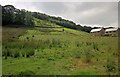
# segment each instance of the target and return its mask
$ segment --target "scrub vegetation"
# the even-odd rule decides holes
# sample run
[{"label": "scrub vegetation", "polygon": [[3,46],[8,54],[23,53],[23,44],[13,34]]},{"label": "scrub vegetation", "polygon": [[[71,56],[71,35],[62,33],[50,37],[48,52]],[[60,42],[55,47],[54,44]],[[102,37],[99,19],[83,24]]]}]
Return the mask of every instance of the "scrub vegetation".
[{"label": "scrub vegetation", "polygon": [[27,71],[32,71],[32,74],[39,75],[67,75],[80,75],[84,74],[88,75],[110,74],[110,75],[117,74],[118,55],[117,50],[117,37],[94,37],[87,33],[66,28],[65,27],[63,32],[62,30],[62,29],[63,28],[57,29],[62,31],[62,32],[42,32],[37,28],[23,28],[25,29],[19,28],[8,28],[4,27],[3,30],[3,38],[7,38],[3,40],[3,49],[2,53],[3,57],[3,75],[17,75]]}]

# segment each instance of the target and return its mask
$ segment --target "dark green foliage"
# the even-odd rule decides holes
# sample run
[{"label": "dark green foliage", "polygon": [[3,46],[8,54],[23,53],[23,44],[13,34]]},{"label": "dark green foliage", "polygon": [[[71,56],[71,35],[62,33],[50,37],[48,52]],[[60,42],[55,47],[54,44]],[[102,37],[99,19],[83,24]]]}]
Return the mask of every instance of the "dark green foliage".
[{"label": "dark green foliage", "polygon": [[[16,9],[14,6],[10,5],[4,5],[6,6],[2,6],[2,21],[3,25],[8,25],[12,24],[19,25],[19,26],[16,27],[22,27],[20,25],[29,26],[33,26],[34,25],[33,20],[33,16],[32,18],[31,12],[29,12],[23,9],[23,10]],[[12,26],[13,25],[11,25],[11,26]]]},{"label": "dark green foliage", "polygon": [[49,16],[48,15],[37,12],[33,12],[32,15],[36,18],[43,20],[48,20]]},{"label": "dark green foliage", "polygon": [[73,29],[76,29],[76,24],[74,22],[60,18],[61,17],[50,17],[49,20],[51,22],[61,26]]},{"label": "dark green foliage", "polygon": [[84,26],[83,29],[83,31],[88,32],[88,33],[93,29],[90,27]]},{"label": "dark green foliage", "polygon": [[3,22],[1,23],[6,24],[12,24],[14,21],[15,17],[14,10],[15,12],[15,7],[11,5],[5,5],[7,6],[2,6],[2,20]]},{"label": "dark green foliage", "polygon": [[108,57],[106,65],[106,69],[108,73],[109,71],[109,73],[115,70],[115,63],[113,59],[114,58]]},{"label": "dark green foliage", "polygon": [[90,33],[89,32],[93,29],[89,26],[85,26],[77,25],[77,28],[76,29]]},{"label": "dark green foliage", "polygon": [[28,25],[33,26],[34,22],[33,24],[33,18],[30,12],[27,11],[25,16],[25,20],[24,18],[25,21],[24,23],[26,26],[30,26]]}]

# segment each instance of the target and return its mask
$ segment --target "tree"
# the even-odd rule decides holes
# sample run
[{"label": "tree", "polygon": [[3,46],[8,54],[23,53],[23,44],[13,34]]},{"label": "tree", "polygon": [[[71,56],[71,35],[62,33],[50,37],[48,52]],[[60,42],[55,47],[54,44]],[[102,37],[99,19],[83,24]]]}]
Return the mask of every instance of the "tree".
[{"label": "tree", "polygon": [[14,15],[15,7],[11,5],[5,5],[7,6],[3,6],[2,9],[2,20],[3,24],[12,24],[14,22],[15,18],[15,13]]},{"label": "tree", "polygon": [[91,27],[84,26],[83,29],[84,27],[84,31],[89,33],[92,29]]},{"label": "tree", "polygon": [[[3,20],[2,21],[3,25],[9,25],[10,26],[9,24],[14,24],[12,26],[15,25],[29,26],[33,26],[33,18],[31,12],[29,12],[23,9],[21,10],[15,8],[14,6],[10,5],[5,5],[7,6],[3,6],[2,9],[2,18]],[[19,27],[21,26],[17,26]]]},{"label": "tree", "polygon": [[27,11],[25,16],[25,20],[24,24],[27,26],[32,26],[33,24],[33,18],[30,12]]}]

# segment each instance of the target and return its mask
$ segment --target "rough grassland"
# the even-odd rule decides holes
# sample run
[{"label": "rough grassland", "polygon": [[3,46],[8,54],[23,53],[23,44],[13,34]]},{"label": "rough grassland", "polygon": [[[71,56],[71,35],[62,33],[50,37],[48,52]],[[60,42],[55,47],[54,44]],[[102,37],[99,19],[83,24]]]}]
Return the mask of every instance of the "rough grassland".
[{"label": "rough grassland", "polygon": [[[2,65],[3,71],[2,70],[3,75],[9,75],[14,74],[12,75],[26,74],[45,75],[98,75],[109,74],[108,70],[108,66],[109,64],[110,68],[114,67],[110,73],[111,74],[117,74],[117,72],[118,56],[117,58],[118,52],[117,37],[96,37],[92,36],[88,33],[83,32],[65,28],[55,28],[52,33],[48,31],[51,29],[47,28],[43,33],[40,28],[29,29],[13,28],[4,28],[3,33],[3,43],[3,61]],[[54,32],[54,30],[58,30],[58,32]]]}]

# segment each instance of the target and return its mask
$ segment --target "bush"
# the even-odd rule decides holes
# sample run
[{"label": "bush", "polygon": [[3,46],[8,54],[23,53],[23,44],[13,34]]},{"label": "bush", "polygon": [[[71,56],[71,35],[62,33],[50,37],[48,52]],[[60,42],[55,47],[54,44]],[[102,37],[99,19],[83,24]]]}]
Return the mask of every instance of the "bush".
[{"label": "bush", "polygon": [[115,63],[113,59],[113,58],[108,57],[106,65],[106,70],[110,75],[110,71],[111,72],[115,70]]}]

